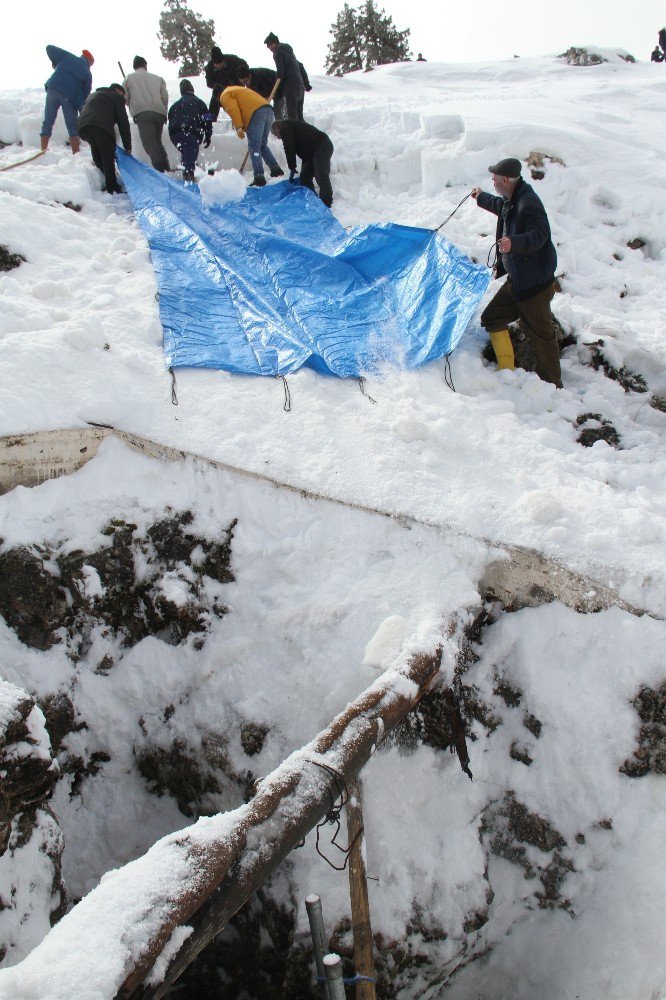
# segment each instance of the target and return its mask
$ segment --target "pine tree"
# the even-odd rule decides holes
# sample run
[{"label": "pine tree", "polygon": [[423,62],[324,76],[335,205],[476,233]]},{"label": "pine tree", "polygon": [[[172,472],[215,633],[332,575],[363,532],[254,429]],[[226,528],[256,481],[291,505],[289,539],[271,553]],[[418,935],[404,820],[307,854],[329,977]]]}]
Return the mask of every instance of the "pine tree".
[{"label": "pine tree", "polygon": [[369,69],[376,65],[404,61],[410,57],[409,42],[410,29],[398,30],[389,15],[376,7],[374,0],[366,0],[359,8],[353,9],[346,3],[331,28],[333,39],[329,45],[326,62],[326,73],[339,75],[363,68]]},{"label": "pine tree", "polygon": [[157,36],[160,41],[160,52],[167,61],[182,62],[178,72],[180,77],[200,74],[208,60],[214,40],[215,28],[213,20],[206,20],[199,14],[194,12],[189,8],[187,0],[165,0],[164,7],[159,21],[160,31]]},{"label": "pine tree", "polygon": [[336,21],[331,27],[330,32],[333,36],[333,40],[329,45],[326,61],[326,73],[330,75],[339,75],[363,68],[364,61],[357,14],[346,2],[342,10],[338,15]]}]

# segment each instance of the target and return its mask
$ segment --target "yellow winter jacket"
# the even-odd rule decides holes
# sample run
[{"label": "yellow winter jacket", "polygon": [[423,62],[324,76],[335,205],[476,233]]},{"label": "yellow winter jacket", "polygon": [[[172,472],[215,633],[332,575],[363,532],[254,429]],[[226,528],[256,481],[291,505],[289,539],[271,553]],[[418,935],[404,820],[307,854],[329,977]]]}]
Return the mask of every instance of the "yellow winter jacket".
[{"label": "yellow winter jacket", "polygon": [[220,102],[224,110],[231,118],[234,128],[246,130],[253,114],[258,108],[268,105],[268,101],[251,89],[238,85],[234,85],[226,88],[220,96]]}]

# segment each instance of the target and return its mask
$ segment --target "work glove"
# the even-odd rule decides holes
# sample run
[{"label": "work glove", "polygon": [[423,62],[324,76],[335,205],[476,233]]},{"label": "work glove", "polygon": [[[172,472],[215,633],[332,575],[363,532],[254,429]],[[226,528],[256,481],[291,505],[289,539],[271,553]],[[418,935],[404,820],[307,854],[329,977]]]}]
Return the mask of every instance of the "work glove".
[{"label": "work glove", "polygon": [[236,130],[238,138],[242,140],[243,139],[244,139],[246,134],[244,130],[241,128],[237,128]]},{"label": "work glove", "polygon": [[211,142],[210,138],[208,138],[203,141],[204,148],[209,148]]},{"label": "work glove", "polygon": [[290,172],[289,179],[290,183],[294,184],[298,184],[299,182],[298,172],[295,170],[291,170]]}]

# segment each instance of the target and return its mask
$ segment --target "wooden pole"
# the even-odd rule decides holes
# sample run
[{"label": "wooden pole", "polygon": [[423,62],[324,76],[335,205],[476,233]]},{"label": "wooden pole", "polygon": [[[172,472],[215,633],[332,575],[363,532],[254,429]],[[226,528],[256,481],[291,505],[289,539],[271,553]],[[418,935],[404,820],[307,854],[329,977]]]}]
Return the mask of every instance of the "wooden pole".
[{"label": "wooden pole", "polygon": [[346,809],[349,842],[352,846],[349,858],[349,879],[354,949],[355,975],[368,978],[356,982],[356,1000],[376,1000],[374,959],[373,954],[373,943],[364,853],[364,832],[360,778],[354,777],[347,784],[349,798]]}]

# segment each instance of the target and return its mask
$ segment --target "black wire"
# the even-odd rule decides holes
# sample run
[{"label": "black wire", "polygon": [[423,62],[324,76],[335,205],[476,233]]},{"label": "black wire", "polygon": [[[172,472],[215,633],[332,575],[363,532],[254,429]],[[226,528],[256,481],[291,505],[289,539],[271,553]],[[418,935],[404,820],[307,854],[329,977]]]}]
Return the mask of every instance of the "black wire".
[{"label": "black wire", "polygon": [[285,412],[290,412],[291,408],[291,401],[290,392],[287,380],[285,376],[277,374],[275,377],[282,380],[284,388],[284,396],[285,394],[284,404],[283,408]]},{"label": "black wire", "polygon": [[447,385],[454,393],[456,392],[455,387],[453,383],[452,372],[450,361],[450,353],[445,356],[445,371],[444,375],[445,381]]},{"label": "black wire", "polygon": [[[340,814],[349,801],[349,794],[344,777],[341,773],[331,766],[310,758],[304,758],[310,762],[321,768],[334,778],[336,787],[335,797],[329,787],[331,805],[323,820],[316,826],[316,851],[335,871],[345,871],[353,848],[363,832],[363,826],[359,829],[351,842],[346,848],[337,843],[337,837],[341,829]],[[335,831],[329,843],[345,855],[344,863],[340,866],[334,864],[320,849],[320,834],[323,827],[328,824],[335,825]]]},{"label": "black wire", "polygon": [[366,379],[363,377],[359,377],[358,380],[360,389],[362,393],[371,403],[375,404],[377,401],[366,392],[365,385]]}]

